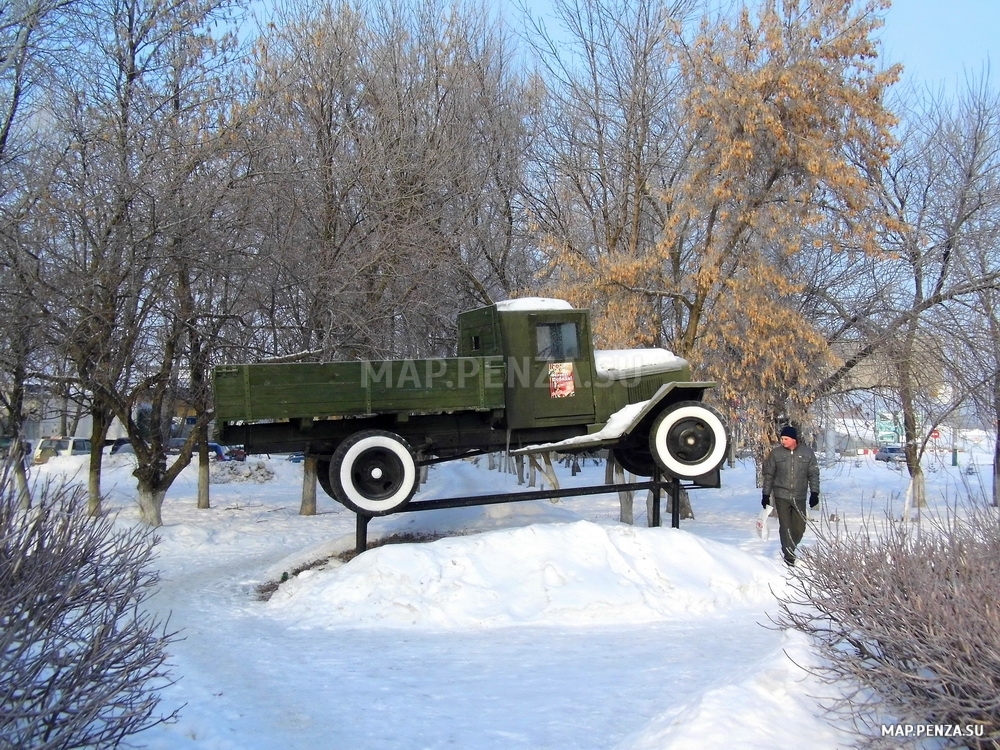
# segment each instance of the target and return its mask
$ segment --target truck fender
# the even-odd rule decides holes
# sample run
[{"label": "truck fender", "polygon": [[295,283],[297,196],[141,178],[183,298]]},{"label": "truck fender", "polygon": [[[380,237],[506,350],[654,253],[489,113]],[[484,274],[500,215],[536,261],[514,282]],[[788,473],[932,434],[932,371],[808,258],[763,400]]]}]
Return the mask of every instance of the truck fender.
[{"label": "truck fender", "polygon": [[690,383],[670,383],[662,385],[632,419],[623,432],[621,447],[617,450],[619,461],[637,461],[647,470],[653,463],[670,476],[692,481],[702,486],[718,486],[718,470],[725,458],[728,447],[728,432],[721,416],[711,407],[702,403],[704,391],[716,384],[705,382]]},{"label": "truck fender", "polygon": [[653,395],[633,417],[623,431],[623,435],[630,435],[645,422],[647,426],[667,405],[683,401],[701,401],[705,391],[716,386],[715,382],[705,382],[688,382],[682,383],[672,382],[661,385]]}]

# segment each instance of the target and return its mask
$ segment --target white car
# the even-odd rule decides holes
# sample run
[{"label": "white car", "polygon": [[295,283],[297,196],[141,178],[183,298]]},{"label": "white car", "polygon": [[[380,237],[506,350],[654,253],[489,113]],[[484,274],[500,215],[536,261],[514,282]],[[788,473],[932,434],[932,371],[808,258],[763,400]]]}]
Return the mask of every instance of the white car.
[{"label": "white car", "polygon": [[91,451],[91,440],[84,438],[55,436],[40,439],[33,453],[33,464],[45,464],[52,456],[64,456],[89,455]]},{"label": "white car", "polygon": [[905,449],[901,446],[884,446],[879,448],[875,455],[875,460],[880,461],[894,463],[906,462]]}]

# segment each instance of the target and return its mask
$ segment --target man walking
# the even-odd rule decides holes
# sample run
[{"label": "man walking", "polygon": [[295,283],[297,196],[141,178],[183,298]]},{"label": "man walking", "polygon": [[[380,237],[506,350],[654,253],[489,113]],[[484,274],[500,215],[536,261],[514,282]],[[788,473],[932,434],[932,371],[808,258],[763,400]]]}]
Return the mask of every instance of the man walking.
[{"label": "man walking", "polygon": [[806,523],[806,499],[808,491],[809,506],[814,508],[818,505],[820,487],[818,462],[814,453],[808,446],[799,446],[797,429],[788,424],[780,430],[780,445],[773,448],[766,458],[763,467],[762,507],[766,507],[773,502],[779,521],[779,534],[783,558],[787,565],[792,566],[795,562],[795,551],[804,534]]}]

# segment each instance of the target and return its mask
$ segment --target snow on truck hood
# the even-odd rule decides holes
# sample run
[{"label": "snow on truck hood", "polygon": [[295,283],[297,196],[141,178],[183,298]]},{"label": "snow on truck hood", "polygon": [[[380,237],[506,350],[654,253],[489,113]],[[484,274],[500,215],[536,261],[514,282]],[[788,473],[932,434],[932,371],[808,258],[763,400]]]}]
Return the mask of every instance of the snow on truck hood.
[{"label": "snow on truck hood", "polygon": [[618,379],[652,373],[683,369],[688,364],[686,360],[665,349],[659,348],[644,349],[614,350],[596,350],[594,354],[597,373],[606,377]]}]

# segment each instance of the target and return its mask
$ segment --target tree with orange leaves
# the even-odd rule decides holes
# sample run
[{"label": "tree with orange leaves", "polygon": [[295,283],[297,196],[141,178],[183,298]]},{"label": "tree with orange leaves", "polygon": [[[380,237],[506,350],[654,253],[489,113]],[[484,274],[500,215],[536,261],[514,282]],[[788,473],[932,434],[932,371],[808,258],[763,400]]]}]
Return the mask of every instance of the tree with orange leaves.
[{"label": "tree with orange leaves", "polygon": [[801,255],[851,251],[874,252],[877,221],[872,191],[866,177],[887,160],[894,118],[883,102],[886,90],[898,79],[899,69],[879,70],[874,32],[880,27],[884,0],[763,1],[754,12],[745,6],[733,17],[703,20],[693,36],[676,25],[671,60],[681,83],[672,160],[660,176],[657,192],[664,218],[659,239],[643,248],[582,247],[554,238],[551,249],[552,284],[556,292],[595,309],[596,333],[608,345],[666,345],[692,360],[703,374],[719,379],[723,397],[739,401],[743,419],[764,430],[778,414],[800,415],[807,405],[808,384],[828,359],[824,335],[800,313],[802,279],[788,272]]}]

